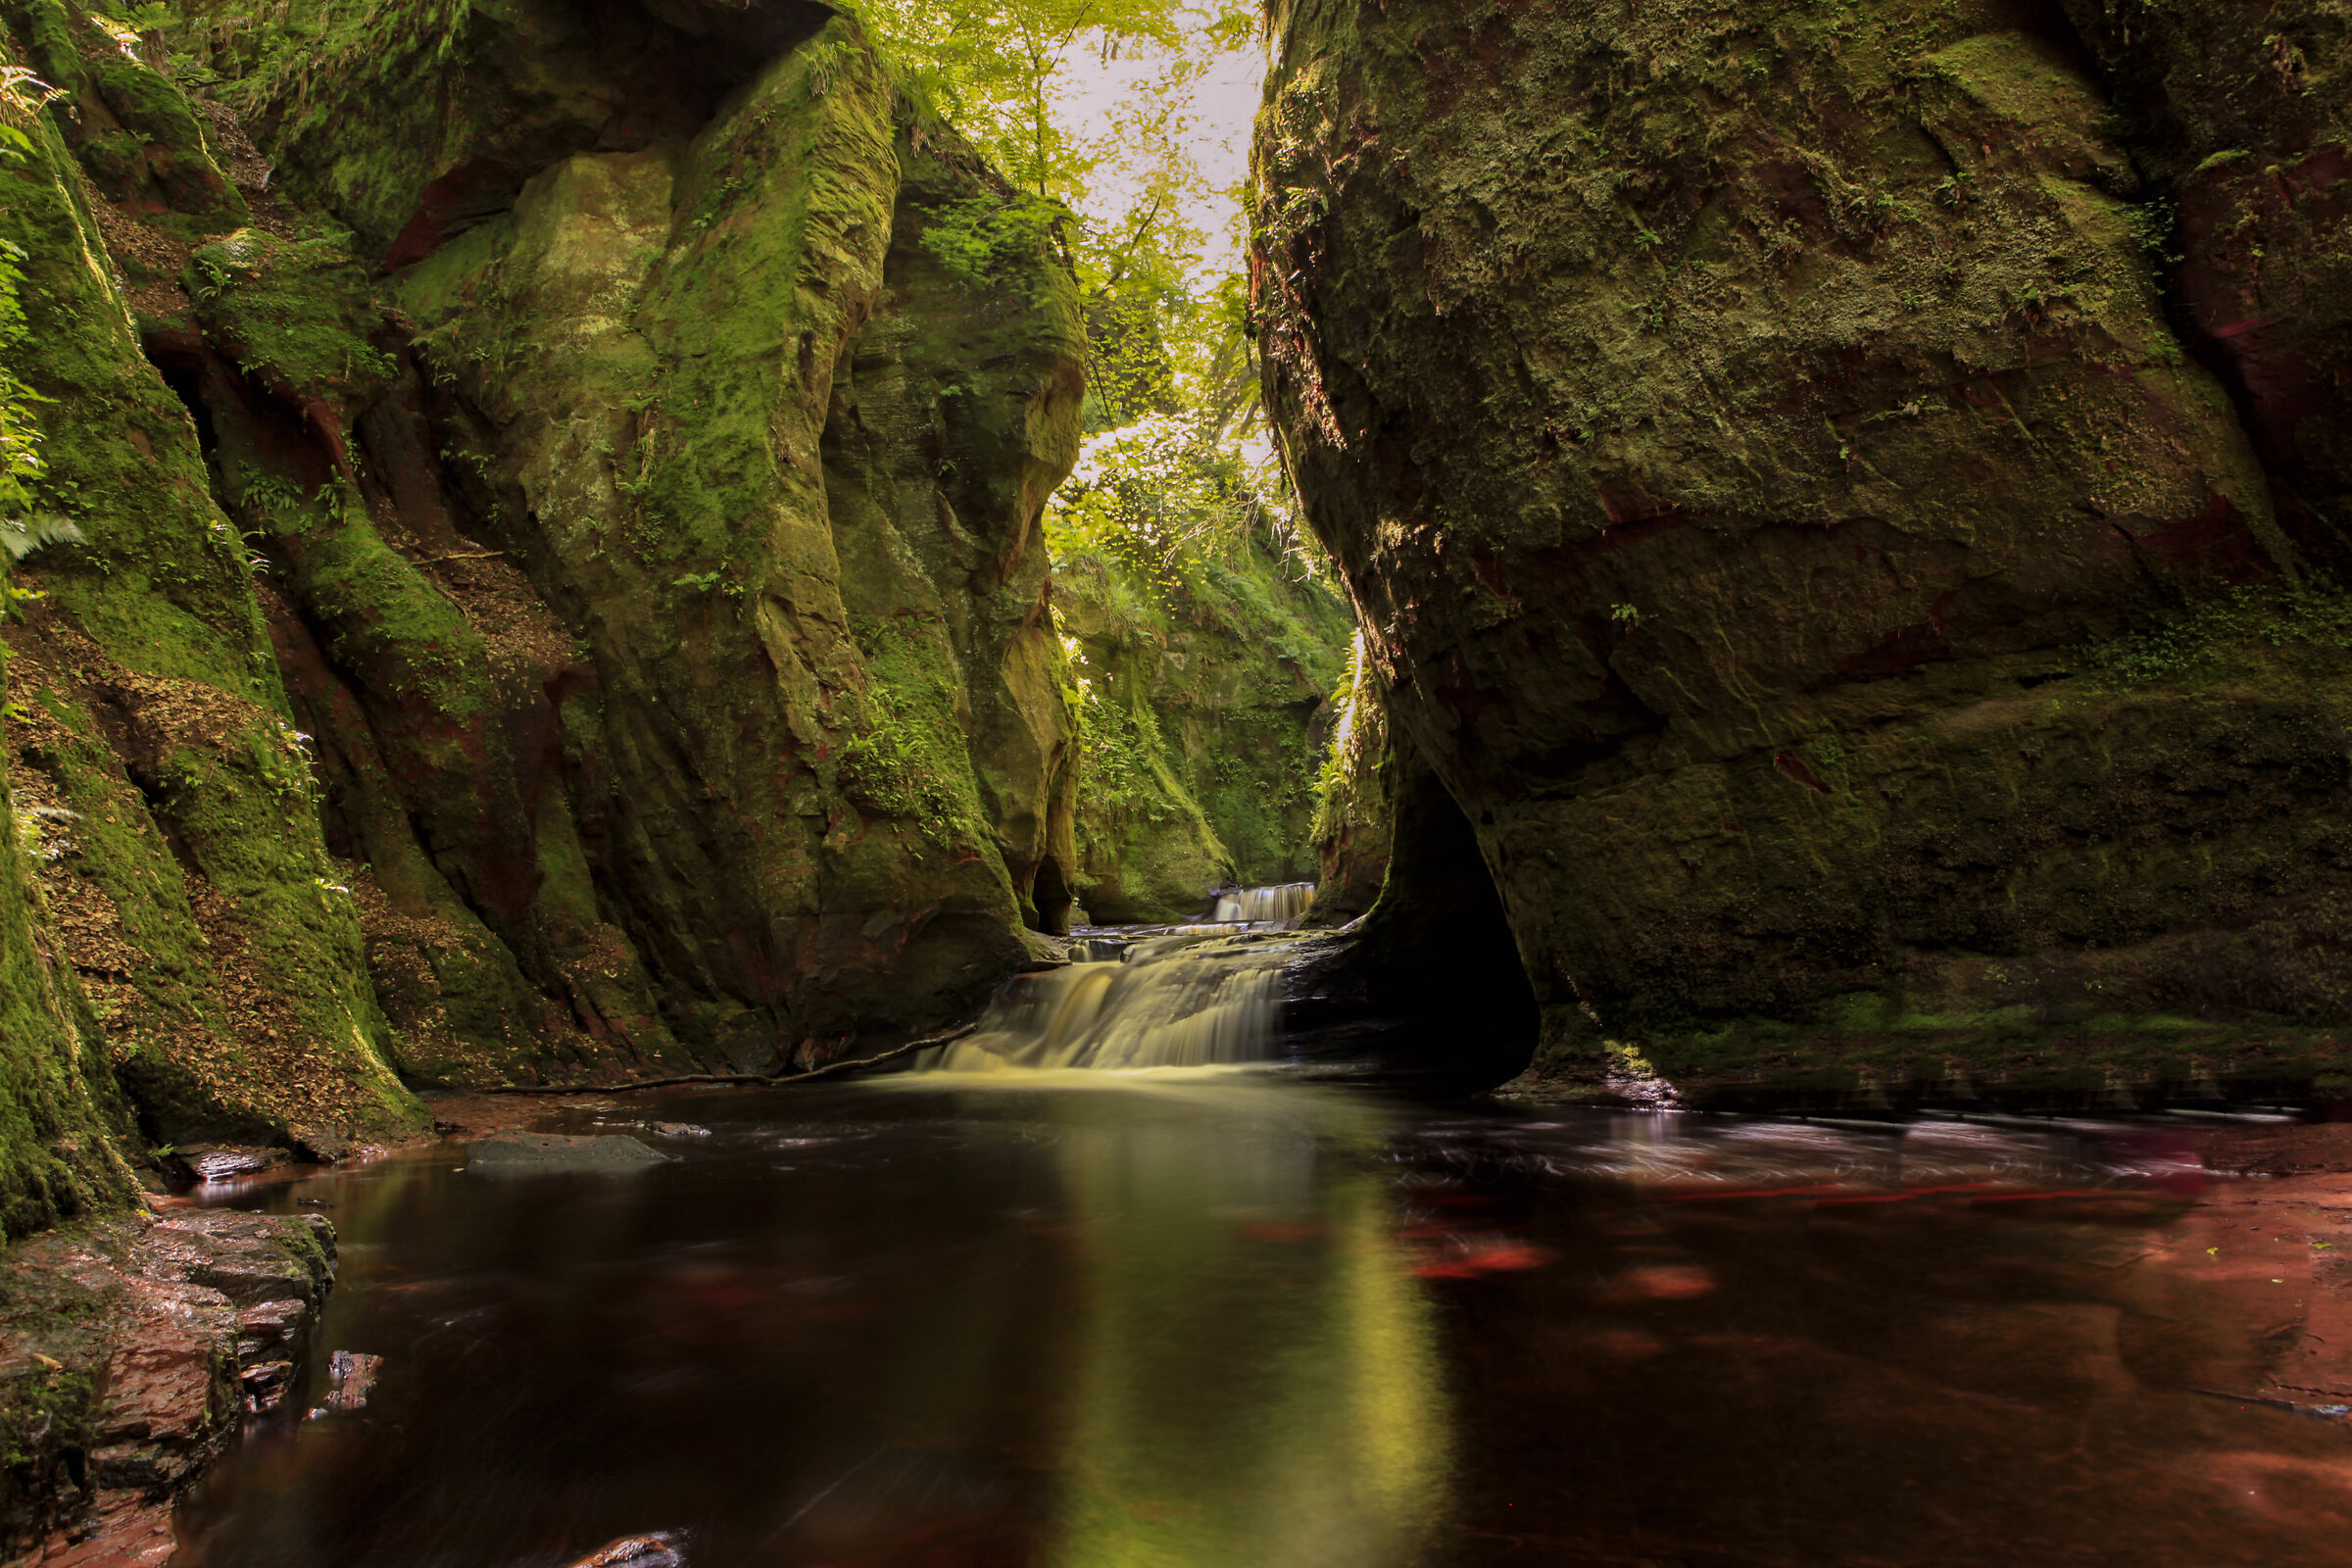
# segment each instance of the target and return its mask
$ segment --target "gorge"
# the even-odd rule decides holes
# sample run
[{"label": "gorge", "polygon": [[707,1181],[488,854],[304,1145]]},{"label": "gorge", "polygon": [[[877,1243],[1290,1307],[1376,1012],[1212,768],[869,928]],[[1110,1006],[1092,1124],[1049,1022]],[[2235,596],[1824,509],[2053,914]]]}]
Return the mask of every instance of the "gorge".
[{"label": "gorge", "polygon": [[[2240,1451],[2304,1479],[2248,1561],[2328,1561],[2341,1407],[2338,1146],[2263,1143],[2352,1097],[2351,14],[2336,0],[0,0],[0,1534],[6,1562],[558,1564],[649,1531],[617,1563],[1317,1563],[1996,1561],[2002,1506],[2034,1513],[2052,1563],[2129,1532],[2130,1492]],[[1970,1556],[1911,1555],[1892,1460],[1820,1495],[1612,1397],[1643,1365],[1701,1405],[1722,1389],[1729,1333],[1814,1369],[1904,1466],[1955,1444],[2003,1477],[1999,1502],[1945,1498]],[[1551,1480],[1547,1411],[1573,1408],[1635,1453],[1684,1452],[1787,1538],[1782,1557],[1626,1463],[1623,1515]],[[1264,70],[1227,278],[1180,138],[1233,61]],[[2162,1415],[2176,1449],[2112,1448],[2077,1516],[2024,1499],[2086,1388],[2115,1434]],[[2241,1280],[2215,1196],[2246,1170],[2297,1182],[2293,1264]],[[631,1141],[635,1175],[567,1168],[497,1188],[452,1146],[516,1134]],[[747,1388],[857,1438],[794,1437],[789,1506],[728,1444]],[[1774,1292],[1779,1246],[1925,1345]],[[1967,1259],[1919,1295],[1846,1247]],[[391,1349],[380,1423],[321,1376]],[[2146,1560],[2238,1561],[2216,1512]],[[1746,1416],[1836,1433],[1765,1372]],[[1917,1420],[1868,1392],[1882,1363],[1950,1408]],[[690,1483],[612,1438],[641,1421],[699,1467]],[[550,1428],[583,1435],[576,1467],[510,1455]],[[1264,1338],[1215,1396],[1217,1325]],[[1074,131],[1071,77],[1131,90]],[[2011,1452],[1974,1398],[2032,1410]],[[567,1499],[498,1515],[490,1486]],[[968,1337],[903,1348],[969,1304]]]}]

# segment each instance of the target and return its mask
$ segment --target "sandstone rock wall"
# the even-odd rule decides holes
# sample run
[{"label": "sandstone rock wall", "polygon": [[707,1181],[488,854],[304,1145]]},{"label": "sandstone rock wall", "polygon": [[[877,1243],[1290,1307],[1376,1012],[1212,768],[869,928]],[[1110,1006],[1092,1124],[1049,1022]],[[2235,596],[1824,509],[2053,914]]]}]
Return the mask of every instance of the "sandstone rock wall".
[{"label": "sandstone rock wall", "polygon": [[10,1562],[159,1563],[173,1555],[172,1504],[227,1451],[252,1417],[298,1418],[306,1353],[335,1275],[335,1231],[321,1215],[291,1218],[223,1210],[182,1210],[160,1218],[146,1213],[60,1231],[12,1248],[0,1267],[0,1421],[11,1460],[0,1490],[0,1548]]},{"label": "sandstone rock wall", "polygon": [[76,1073],[103,1103],[109,1074],[128,1089],[144,1130],[163,1141],[256,1136],[293,1124],[331,1122],[372,1131],[419,1124],[422,1112],[389,1068],[391,1040],[368,979],[358,910],[319,832],[307,751],[273,663],[239,535],[213,499],[190,415],[142,355],[122,254],[179,243],[125,214],[143,211],[191,233],[243,219],[241,200],[220,175],[184,101],[89,16],[31,2],[6,8],[15,52],[60,93],[46,108],[7,107],[28,149],[0,168],[0,235],[22,251],[24,336],[10,348],[12,368],[39,398],[44,471],[33,490],[41,514],[78,527],[87,543],[51,545],[12,573],[24,600],[8,626],[7,783],[21,836],[9,849],[32,930],[8,962],[48,962],[55,1008],[102,1046],[105,1068],[86,1055]]},{"label": "sandstone rock wall", "polygon": [[1103,922],[1170,920],[1205,912],[1211,887],[1311,880],[1315,876],[1313,778],[1334,722],[1327,697],[1338,677],[1349,625],[1346,609],[1330,588],[1257,540],[1218,557],[1193,562],[1170,583],[1104,553],[1070,550],[1055,564],[1056,612],[1061,630],[1074,641],[1086,735],[1078,827],[1080,896],[1090,916]]},{"label": "sandstone rock wall", "polygon": [[[808,1063],[960,1013],[1067,915],[1075,741],[1038,515],[1075,452],[1081,344],[1067,272],[1045,249],[1006,248],[980,271],[946,270],[924,233],[1009,199],[1004,183],[897,86],[853,21],[822,5],[323,4],[231,13],[167,41],[62,0],[9,0],[12,47],[64,96],[26,120],[38,156],[4,172],[7,236],[24,248],[51,465],[43,501],[86,537],[28,557],[16,581],[44,595],[10,626],[9,774],[18,820],[39,813],[46,906],[24,917],[81,997],[144,1132],[165,1142],[416,1124],[406,1083],[491,1084]],[[37,990],[11,942],[10,998]]]},{"label": "sandstone rock wall", "polygon": [[1492,879],[1542,1007],[1547,1063],[1596,1077],[1604,1039],[1638,1047],[1671,1075],[1887,1086],[2288,1083],[2336,1072],[2352,984],[2341,958],[2348,864],[2344,632],[2333,505],[2343,25],[2330,5],[1738,4],[1670,0],[1636,7],[1296,0],[1276,8],[1281,50],[1257,142],[1255,309],[1289,462],[1357,601],[1398,730],[1474,830],[1479,856],[1446,874]]}]

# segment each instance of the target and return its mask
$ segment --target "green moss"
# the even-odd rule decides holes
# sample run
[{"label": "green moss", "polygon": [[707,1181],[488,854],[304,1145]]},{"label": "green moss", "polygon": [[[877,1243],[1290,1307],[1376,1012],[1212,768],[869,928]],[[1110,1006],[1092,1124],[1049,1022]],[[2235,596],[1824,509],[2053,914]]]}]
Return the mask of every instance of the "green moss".
[{"label": "green moss", "polygon": [[214,504],[189,415],[140,353],[62,141],[45,122],[24,164],[1,172],[0,229],[25,252],[26,379],[45,397],[43,503],[76,523],[88,542],[38,558],[51,613],[28,639],[47,686],[26,751],[79,825],[70,867],[121,942],[103,985],[109,1050],[146,1117],[168,1136],[265,1133],[297,1121],[379,1127],[413,1125],[421,1113],[385,1067],[383,1025],[369,994],[356,925],[320,838],[307,758],[294,737],[236,533]]},{"label": "green moss", "polygon": [[[96,1030],[49,927],[49,913],[35,884],[33,856],[42,852],[43,822],[18,815],[4,752],[0,752],[0,1239],[15,1239],[73,1215],[128,1202],[132,1187],[117,1146],[126,1132],[108,1063],[96,1044]],[[0,700],[6,699],[5,661],[0,659]],[[16,1434],[0,1431],[0,1439],[14,1444]]]},{"label": "green moss", "polygon": [[2250,586],[2200,601],[2168,614],[2149,617],[2136,629],[2082,646],[2081,660],[2101,685],[2126,689],[2171,682],[2224,679],[2244,667],[2249,650],[2278,650],[2288,667],[2319,671],[2341,667],[2341,655],[2352,651],[2352,600],[2316,590]]},{"label": "green moss", "polygon": [[[66,102],[53,111],[73,153],[102,190],[132,216],[190,242],[236,227],[251,220],[242,195],[220,172],[198,117],[176,83],[120,49],[105,9],[50,0],[9,0],[0,13],[24,46],[34,72],[59,91]],[[76,40],[97,44],[85,52]]]},{"label": "green moss", "polygon": [[964,687],[943,626],[906,617],[860,617],[854,618],[851,632],[863,654],[867,680],[863,719],[852,729],[840,753],[840,782],[850,798],[874,815],[912,823],[928,843],[940,851],[977,851],[988,835],[959,708]]},{"label": "green moss", "polygon": [[[1327,693],[1342,673],[1353,623],[1336,596],[1256,533],[1230,547],[1165,544],[1124,521],[1124,514],[1062,502],[1050,516],[1061,624],[1077,647],[1081,677],[1081,778],[1077,828],[1090,913],[1116,919],[1167,918],[1198,911],[1208,886],[1228,879],[1259,884],[1315,877],[1314,783],[1328,751]],[[1146,859],[1157,869],[1139,878]]]},{"label": "green moss", "polygon": [[388,702],[420,707],[453,724],[481,718],[493,703],[483,643],[456,604],[434,586],[416,565],[382,540],[361,500],[341,485],[330,485],[312,498],[298,498],[256,478],[240,484],[245,509],[258,514],[288,562],[293,587],[325,630],[330,651],[372,694]]},{"label": "green moss", "polygon": [[183,282],[197,303],[197,317],[214,340],[243,368],[270,384],[312,396],[353,401],[385,386],[394,371],[391,360],[368,340],[382,329],[381,312],[362,272],[338,237],[326,234],[291,243],[262,229],[242,228],[221,240],[193,250]]},{"label": "green moss", "polygon": [[28,159],[0,169],[0,236],[24,252],[26,345],[20,372],[42,397],[44,473],[36,487],[37,503],[79,526],[88,543],[77,551],[50,553],[41,563],[48,587],[126,667],[146,673],[201,680],[274,705],[282,702],[234,533],[213,505],[188,414],[142,358],[122,302],[106,281],[105,252],[79,195],[79,179],[53,128],[41,122]]}]

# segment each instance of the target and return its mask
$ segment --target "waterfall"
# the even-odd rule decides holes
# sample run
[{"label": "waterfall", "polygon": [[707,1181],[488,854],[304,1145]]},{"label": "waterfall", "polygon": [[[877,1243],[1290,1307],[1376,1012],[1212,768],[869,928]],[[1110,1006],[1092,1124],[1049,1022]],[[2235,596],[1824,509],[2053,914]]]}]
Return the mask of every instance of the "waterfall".
[{"label": "waterfall", "polygon": [[1120,961],[1079,962],[1007,981],[972,1036],[918,1057],[920,1070],[969,1072],[1013,1068],[1116,1070],[1247,1063],[1270,1058],[1280,1002],[1278,978],[1289,944],[1238,942],[1183,933],[1139,943]]},{"label": "waterfall", "polygon": [[1309,881],[1276,886],[1241,889],[1219,897],[1210,918],[1211,922],[1237,922],[1250,926],[1273,925],[1284,928],[1293,925],[1307,911],[1317,885]]}]

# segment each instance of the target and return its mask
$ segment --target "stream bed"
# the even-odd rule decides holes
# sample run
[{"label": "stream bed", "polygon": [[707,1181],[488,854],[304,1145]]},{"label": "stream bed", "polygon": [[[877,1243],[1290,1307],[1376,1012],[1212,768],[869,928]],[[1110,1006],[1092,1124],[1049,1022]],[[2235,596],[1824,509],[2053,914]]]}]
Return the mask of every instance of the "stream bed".
[{"label": "stream bed", "polygon": [[2340,1566],[2352,1542],[2352,1431],[2341,1406],[2276,1389],[2338,1300],[2329,1227],[2352,1216],[2352,1192],[2206,1179],[2184,1121],[1850,1124],[1428,1104],[1241,1071],[913,1077],[834,1087],[632,1097],[560,1109],[550,1131],[633,1133],[676,1159],[635,1175],[497,1177],[466,1169],[459,1146],[224,1197],[236,1205],[327,1213],[341,1233],[341,1275],[313,1360],[341,1349],[384,1358],[367,1406],[263,1426],[181,1512],[190,1562],[209,1568],[558,1568],[633,1532],[682,1531],[693,1568],[1401,1568],[1415,1564],[1592,1564],[1678,1568],[2083,1564]]}]

